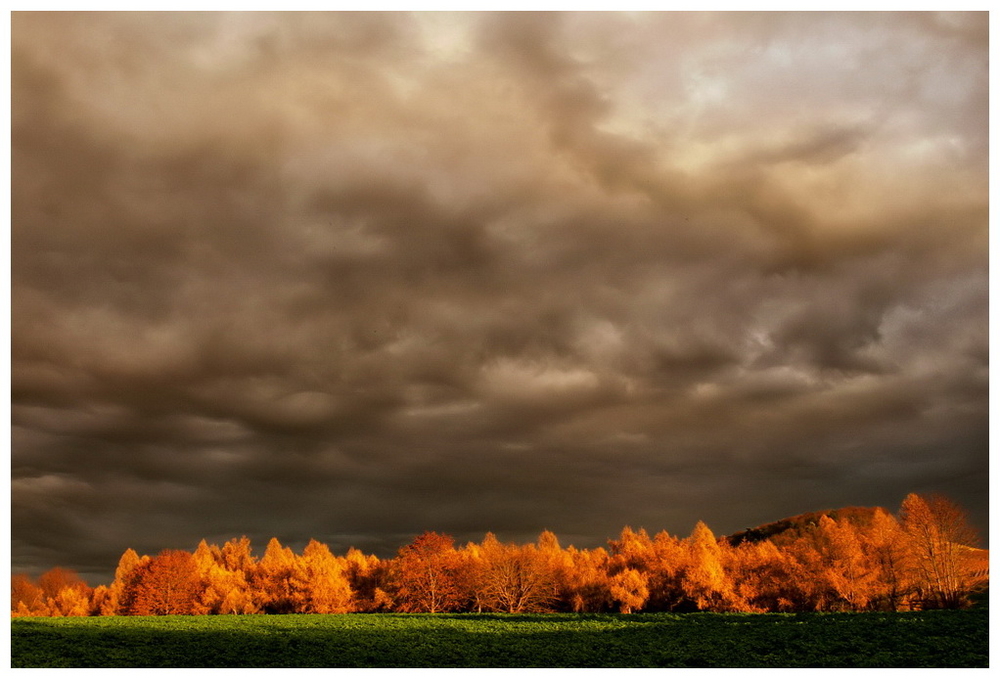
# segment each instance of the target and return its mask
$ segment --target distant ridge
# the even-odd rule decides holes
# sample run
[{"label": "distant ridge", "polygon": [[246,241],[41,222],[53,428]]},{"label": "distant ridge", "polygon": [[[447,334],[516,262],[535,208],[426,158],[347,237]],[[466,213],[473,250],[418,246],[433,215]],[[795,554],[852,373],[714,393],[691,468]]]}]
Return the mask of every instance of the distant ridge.
[{"label": "distant ridge", "polygon": [[851,506],[838,509],[824,510],[805,513],[741,531],[724,538],[734,547],[745,541],[753,543],[769,540],[778,546],[790,543],[809,534],[818,524],[821,517],[827,516],[838,522],[847,521],[859,527],[871,526],[872,518],[878,509],[885,509],[877,507],[859,507]]}]

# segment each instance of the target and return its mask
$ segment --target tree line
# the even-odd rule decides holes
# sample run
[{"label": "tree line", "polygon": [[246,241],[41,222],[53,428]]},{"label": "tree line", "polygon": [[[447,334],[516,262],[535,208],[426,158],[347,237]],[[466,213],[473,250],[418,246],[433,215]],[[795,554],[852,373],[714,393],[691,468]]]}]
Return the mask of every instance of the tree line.
[{"label": "tree line", "polygon": [[544,530],[533,544],[504,543],[488,533],[481,542],[457,546],[452,537],[434,532],[422,533],[388,560],[352,548],[343,556],[334,555],[326,545],[312,539],[298,555],[272,537],[260,559],[254,557],[248,537],[234,538],[219,546],[202,541],[193,552],[167,549],[152,557],[129,549],[121,556],[112,584],[91,588],[71,571],[55,567],[34,581],[24,575],[12,575],[11,616],[165,615],[384,612],[619,612],[672,611],[759,612],[900,610],[967,607],[971,596],[988,585],[987,552],[975,548],[977,539],[961,509],[944,497],[909,494],[895,516],[880,508],[836,520],[828,515],[764,539],[719,538],[701,521],[687,538],[624,528],[604,549],[562,548],[555,534]]}]

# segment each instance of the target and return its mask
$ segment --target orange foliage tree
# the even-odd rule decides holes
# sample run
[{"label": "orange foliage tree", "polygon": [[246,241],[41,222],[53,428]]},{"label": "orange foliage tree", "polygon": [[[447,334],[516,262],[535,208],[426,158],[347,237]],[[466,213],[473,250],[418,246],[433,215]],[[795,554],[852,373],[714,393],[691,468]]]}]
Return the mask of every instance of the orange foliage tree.
[{"label": "orange foliage tree", "polygon": [[122,594],[121,607],[127,615],[190,615],[204,612],[199,602],[203,586],[193,555],[189,552],[181,550],[164,550],[159,555],[137,565],[130,573]]},{"label": "orange foliage tree", "polygon": [[785,550],[781,550],[769,540],[758,542],[743,542],[736,547],[728,547],[724,552],[726,568],[729,573],[735,597],[745,611],[752,612],[778,611],[783,612],[806,610],[809,606],[807,598],[803,593],[802,585],[805,578],[805,569]]},{"label": "orange foliage tree", "polygon": [[245,535],[238,539],[234,538],[225,542],[219,550],[216,565],[209,575],[209,584],[221,598],[218,609],[219,614],[247,614],[260,612],[259,603],[255,597],[251,582],[256,569],[256,561],[252,553],[250,541]]},{"label": "orange foliage tree", "polygon": [[484,607],[488,610],[512,613],[547,611],[556,598],[557,584],[555,577],[556,565],[552,559],[553,551],[551,540],[555,536],[550,533],[547,537],[548,546],[543,550],[533,545],[502,544],[492,534],[488,534],[480,547],[481,555],[481,566],[478,579],[478,595]]},{"label": "orange foliage tree", "polygon": [[899,610],[912,587],[912,574],[908,568],[905,539],[905,535],[896,518],[881,508],[876,508],[868,531],[860,531],[859,537],[874,571],[873,582],[874,608],[892,611]]},{"label": "orange foliage tree", "polygon": [[610,579],[610,593],[614,600],[618,602],[621,613],[628,614],[641,609],[645,604],[649,596],[648,578],[643,573],[631,568],[626,568]]},{"label": "orange foliage tree", "polygon": [[352,591],[341,562],[332,554],[326,545],[311,539],[293,566],[292,577],[292,588],[296,612],[305,613],[345,613],[352,610]]},{"label": "orange foliage tree", "polygon": [[458,573],[459,559],[451,536],[426,531],[417,537],[412,543],[401,548],[394,562],[393,579],[395,583],[396,607],[403,612],[422,612],[435,613],[456,610],[461,600]]},{"label": "orange foliage tree", "polygon": [[262,557],[254,569],[252,580],[254,598],[262,612],[276,614],[296,612],[296,596],[293,590],[292,580],[296,557],[290,548],[283,547],[277,538],[271,538]]},{"label": "orange foliage tree", "polygon": [[698,521],[687,542],[689,553],[688,565],[682,577],[682,587],[687,597],[694,603],[698,610],[724,611],[733,609],[733,594],[732,583],[723,565],[722,549],[715,536],[705,523]]},{"label": "orange foliage tree", "polygon": [[40,575],[36,583],[23,574],[13,574],[11,581],[11,612],[14,617],[31,616],[86,616],[92,613],[94,592],[74,571],[57,567]]},{"label": "orange foliage tree", "polygon": [[832,592],[832,607],[836,610],[847,610],[860,611],[866,609],[877,593],[876,580],[876,572],[854,526],[848,521],[838,522],[827,516],[822,516],[818,522],[817,539],[821,568],[820,577]]},{"label": "orange foliage tree", "polygon": [[650,544],[647,559],[647,570],[650,592],[647,608],[651,610],[683,610],[689,605],[683,587],[684,575],[690,563],[690,553],[686,541],[670,535],[664,530],[655,535]]},{"label": "orange foliage tree", "polygon": [[33,616],[46,616],[50,614],[50,610],[47,605],[42,590],[25,574],[13,574],[11,580],[11,608],[12,616],[20,617]]},{"label": "orange foliage tree", "polygon": [[392,599],[388,592],[389,563],[381,560],[376,555],[365,555],[361,550],[351,547],[343,560],[344,572],[353,593],[352,609],[359,611],[382,611],[389,610],[392,606]]},{"label": "orange foliage tree", "polygon": [[968,605],[968,595],[979,586],[978,569],[975,558],[978,537],[970,525],[964,512],[955,504],[940,495],[926,498],[911,493],[902,502],[900,523],[905,536],[905,543],[920,600],[924,607],[939,608],[956,608]]},{"label": "orange foliage tree", "polygon": [[600,612],[608,609],[611,604],[610,582],[608,574],[608,566],[609,556],[606,550],[599,548],[592,550],[578,550],[571,546],[565,550],[565,562],[559,582],[558,599],[560,609],[565,611],[580,612]]},{"label": "orange foliage tree", "polygon": [[123,603],[124,594],[131,575],[135,568],[142,563],[149,561],[149,557],[140,557],[134,549],[129,548],[121,555],[113,580],[98,605],[98,611],[100,615],[121,615],[128,614],[127,608]]},{"label": "orange foliage tree", "polygon": [[[254,561],[249,554],[249,542],[245,537],[240,541],[229,541],[221,549],[215,545],[209,545],[202,539],[193,555],[202,584],[202,593],[200,598],[201,612],[212,614],[245,614],[258,612],[259,608],[254,599],[247,577],[246,569],[252,571]],[[248,558],[232,558],[234,553],[242,553],[244,549]],[[227,559],[226,547],[230,547]],[[235,542],[235,547],[229,546]]]}]

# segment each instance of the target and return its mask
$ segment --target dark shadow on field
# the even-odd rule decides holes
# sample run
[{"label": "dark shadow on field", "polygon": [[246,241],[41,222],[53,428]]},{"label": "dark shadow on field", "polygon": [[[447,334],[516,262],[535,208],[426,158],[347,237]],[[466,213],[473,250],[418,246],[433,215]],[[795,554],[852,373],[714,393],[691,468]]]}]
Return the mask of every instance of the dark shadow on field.
[{"label": "dark shadow on field", "polygon": [[217,616],[195,620],[190,618],[16,619],[12,621],[12,666],[117,667],[576,667],[988,667],[988,618],[984,611],[936,611],[924,613],[744,615],[740,614],[538,615],[471,615]]}]

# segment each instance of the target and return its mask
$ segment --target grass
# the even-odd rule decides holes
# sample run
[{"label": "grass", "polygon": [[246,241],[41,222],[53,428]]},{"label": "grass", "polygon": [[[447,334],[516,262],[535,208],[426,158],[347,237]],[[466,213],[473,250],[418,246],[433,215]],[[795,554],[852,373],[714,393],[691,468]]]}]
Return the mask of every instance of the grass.
[{"label": "grass", "polygon": [[11,620],[11,667],[988,667],[988,610],[894,613],[724,614],[675,614],[415,615],[395,614],[114,617],[76,618],[16,618]]}]

